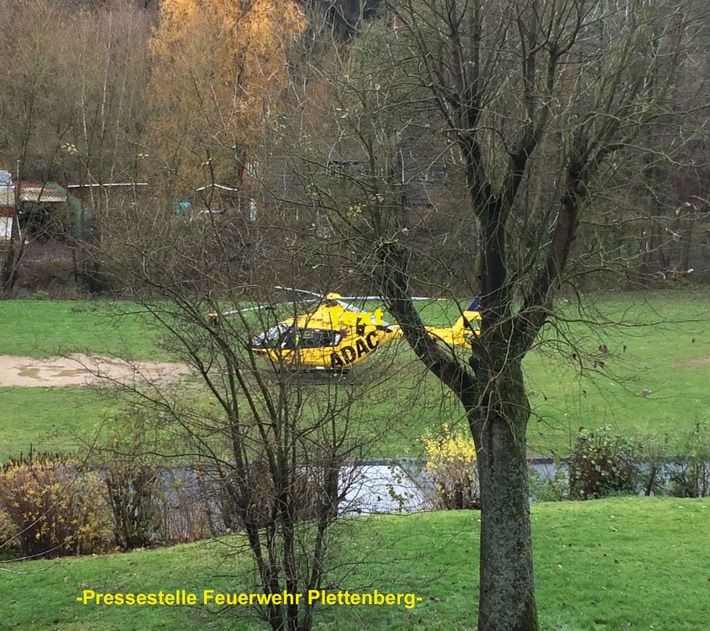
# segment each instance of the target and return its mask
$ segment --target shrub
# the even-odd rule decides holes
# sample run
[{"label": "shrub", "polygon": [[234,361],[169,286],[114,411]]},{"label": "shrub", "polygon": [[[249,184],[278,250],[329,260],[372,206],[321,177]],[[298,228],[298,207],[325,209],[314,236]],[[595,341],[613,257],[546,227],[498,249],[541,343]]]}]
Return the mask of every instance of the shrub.
[{"label": "shrub", "polygon": [[677,497],[705,497],[710,496],[710,424],[706,422],[699,422],[695,427],[685,438],[681,443],[679,455],[673,458],[668,465],[669,493]]},{"label": "shrub", "polygon": [[547,472],[543,472],[532,466],[529,468],[529,495],[534,501],[541,502],[550,502],[563,501],[569,499],[569,477],[567,471],[567,466],[561,462],[559,458],[555,458],[554,462]]},{"label": "shrub", "polygon": [[118,462],[107,468],[104,475],[107,493],[107,498],[113,517],[114,524],[113,528],[116,545],[125,550],[146,547],[160,539],[160,515],[155,502],[157,471],[154,467],[136,465],[124,462]]},{"label": "shrub", "polygon": [[588,432],[582,428],[579,432],[569,462],[570,496],[573,499],[593,499],[615,494],[634,493],[639,475],[638,446],[632,441],[623,436],[613,433],[610,427],[605,426]]},{"label": "shrub", "polygon": [[132,404],[115,416],[108,426],[108,433],[100,446],[92,445],[91,455],[93,466],[102,472],[105,500],[110,509],[112,519],[112,529],[116,546],[124,550],[140,548],[158,544],[164,540],[159,503],[162,498],[162,478],[156,454],[163,449],[151,424],[151,419],[147,412],[136,404]]},{"label": "shrub", "polygon": [[19,553],[20,549],[17,539],[17,535],[19,530],[6,511],[0,508],[0,558],[11,558],[15,556]]},{"label": "shrub", "polygon": [[192,541],[225,533],[225,528],[221,524],[219,484],[200,469],[199,463],[180,463],[176,460],[171,467],[158,454],[171,452],[175,448],[169,442],[171,434],[165,431],[165,419],[156,411],[134,402],[115,415],[107,425],[105,434],[99,444],[91,444],[87,457],[91,458],[92,466],[103,475],[105,501],[110,510],[115,546],[124,550]]},{"label": "shrub", "polygon": [[449,510],[466,509],[480,509],[480,490],[478,478],[476,450],[473,441],[467,432],[455,432],[445,423],[439,436],[428,434],[422,438],[426,449],[428,459],[426,471],[433,480],[437,490],[436,504],[438,508]]},{"label": "shrub", "polygon": [[155,495],[155,505],[160,522],[157,530],[165,541],[172,543],[185,543],[223,534],[225,529],[218,524],[222,523],[217,504],[217,494],[214,484],[206,484],[203,473],[186,466],[175,466],[171,468],[161,467],[157,470],[161,481],[159,488],[160,492]]},{"label": "shrub", "polygon": [[337,514],[338,503],[333,504],[332,499],[338,497],[338,483],[342,462],[339,458],[323,459],[285,473],[279,481],[288,488],[288,499],[284,495],[284,489],[277,487],[276,480],[280,477],[273,472],[266,458],[258,458],[250,461],[248,484],[240,485],[234,472],[218,482],[219,492],[219,504],[225,527],[230,530],[242,529],[249,523],[261,528],[273,523],[278,510],[283,510],[287,506],[294,523],[316,521],[325,509],[329,509],[333,514]]},{"label": "shrub", "polygon": [[101,480],[97,473],[83,471],[74,463],[43,459],[11,462],[0,470],[0,514],[5,513],[3,530],[24,557],[51,557],[102,552],[110,548],[107,510],[101,495]]},{"label": "shrub", "polygon": [[668,435],[659,435],[648,431],[639,435],[636,440],[640,448],[642,464],[639,470],[639,482],[641,491],[645,496],[660,495],[667,491],[667,468],[669,439]]}]

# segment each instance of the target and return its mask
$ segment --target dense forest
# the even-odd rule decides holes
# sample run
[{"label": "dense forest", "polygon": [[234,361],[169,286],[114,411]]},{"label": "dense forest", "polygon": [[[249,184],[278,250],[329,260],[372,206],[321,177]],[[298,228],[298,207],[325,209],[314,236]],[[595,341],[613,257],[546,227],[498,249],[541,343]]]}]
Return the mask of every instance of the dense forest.
[{"label": "dense forest", "polygon": [[[7,255],[9,238],[2,242],[5,283],[41,287],[48,268],[26,265],[39,252],[73,252],[73,273],[78,276],[77,259],[91,258],[83,245],[126,240],[125,227],[153,225],[159,215],[169,222],[185,210],[190,220],[226,212],[245,221],[233,236],[241,270],[255,270],[253,244],[292,250],[281,271],[298,270],[290,280],[307,284],[310,269],[327,261],[344,271],[355,265],[343,216],[352,215],[375,196],[393,193],[412,245],[437,251],[413,273],[419,283],[465,294],[478,290],[476,275],[464,262],[476,257],[475,228],[455,210],[466,196],[466,159],[436,115],[438,97],[413,85],[418,71],[403,43],[404,20],[398,12],[375,3],[298,3],[287,0],[255,0],[249,3],[132,0],[98,1],[3,0],[0,12],[3,88],[0,98],[0,167],[22,181],[57,182],[80,200],[92,221],[90,237],[74,211],[26,207],[19,213],[33,244]],[[639,94],[647,102],[646,119],[589,185],[588,208],[573,247],[570,276],[577,287],[702,279],[710,271],[708,91],[710,72],[708,21],[700,2],[660,3],[650,22],[639,26],[621,4],[611,1],[585,4],[576,73],[603,73],[608,57],[596,56],[626,27],[659,36],[657,42],[630,54],[658,58],[641,81]],[[515,229],[526,230],[527,211],[557,195],[559,172],[550,157],[576,117],[571,107],[555,113],[521,183]],[[521,115],[505,100],[517,90],[514,79],[501,80],[496,93],[498,113],[483,124],[504,133],[513,129],[505,117]],[[567,70],[552,97],[556,105],[571,103],[578,82]],[[494,133],[483,140],[491,168],[512,151],[504,136],[497,148]],[[670,54],[657,48],[666,29],[682,22],[682,39]],[[255,233],[256,226],[276,223],[295,236],[290,240]],[[532,229],[523,248],[534,249],[543,236]],[[496,61],[501,78],[513,69],[503,55]],[[10,281],[10,267],[21,273]]]}]

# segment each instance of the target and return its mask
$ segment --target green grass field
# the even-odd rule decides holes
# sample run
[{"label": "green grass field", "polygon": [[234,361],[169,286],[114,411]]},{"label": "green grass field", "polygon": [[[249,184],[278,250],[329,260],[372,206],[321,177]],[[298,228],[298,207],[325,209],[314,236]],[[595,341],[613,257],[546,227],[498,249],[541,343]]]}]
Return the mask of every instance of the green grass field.
[{"label": "green grass field", "polygon": [[[548,328],[539,347],[530,352],[524,363],[533,412],[528,435],[531,454],[567,454],[579,426],[591,429],[607,423],[628,434],[648,434],[671,437],[691,428],[696,422],[710,419],[710,398],[706,396],[710,370],[710,292],[654,292],[645,297],[634,293],[586,296],[582,313],[571,305],[563,305],[562,314],[567,321]],[[62,352],[85,351],[139,359],[170,360],[170,356],[160,343],[161,334],[128,303],[73,301],[60,302],[23,300],[0,302],[2,320],[16,323],[12,334],[0,336],[0,353],[43,357]],[[381,383],[367,392],[367,419],[363,431],[377,438],[377,451],[370,455],[391,456],[420,455],[419,436],[446,423],[463,422],[462,414],[453,398],[421,367],[405,344],[389,347],[358,367],[352,378],[363,380],[372,376]],[[73,436],[95,426],[104,412],[114,412],[117,403],[107,403],[100,390],[29,388],[0,388],[0,459],[26,449],[31,441],[38,449],[63,449],[73,444]],[[457,317],[454,303],[439,302],[422,307],[425,322],[441,325]],[[604,317],[618,324],[593,327],[587,323]],[[129,312],[119,318],[117,311]],[[607,353],[598,350],[603,343]]]},{"label": "green grass field", "polygon": [[[632,498],[533,505],[532,517],[535,546],[537,599],[543,631],[587,631],[635,629],[706,631],[710,626],[710,552],[705,535],[710,529],[710,500]],[[225,558],[229,539],[101,557],[0,564],[3,629],[81,631],[191,629],[241,630],[266,628],[256,623],[238,619],[239,608],[219,613],[215,607],[86,606],[75,601],[85,588],[103,592],[152,592],[184,589],[201,595],[204,589],[234,592],[246,589],[240,576],[245,562],[238,557]],[[367,564],[354,569],[345,580],[334,583],[332,590],[411,592],[423,599],[415,608],[362,606],[358,607],[330,606],[318,610],[315,628],[325,630],[417,629],[450,631],[474,629],[478,567],[478,512],[442,512],[415,515],[349,519],[339,523],[347,532],[341,560],[367,559]]]},{"label": "green grass field", "polygon": [[81,301],[7,300],[0,302],[0,314],[3,322],[11,323],[11,333],[0,336],[0,355],[14,355],[41,358],[75,352],[89,352],[133,359],[165,359],[169,356],[158,346],[159,334],[151,324],[151,319],[128,303],[105,301]]},{"label": "green grass field", "polygon": [[20,451],[26,454],[31,446],[35,452],[69,452],[88,444],[102,423],[121,407],[116,393],[93,387],[59,388],[14,388],[0,388],[0,459],[19,455]]}]

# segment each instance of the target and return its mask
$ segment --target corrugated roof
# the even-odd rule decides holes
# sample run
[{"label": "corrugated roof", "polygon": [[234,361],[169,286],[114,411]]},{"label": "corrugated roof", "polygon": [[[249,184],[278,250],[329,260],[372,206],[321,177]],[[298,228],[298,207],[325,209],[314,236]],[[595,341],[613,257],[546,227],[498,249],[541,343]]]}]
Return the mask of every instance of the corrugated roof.
[{"label": "corrugated roof", "polygon": [[67,191],[53,181],[45,183],[24,181],[20,183],[20,199],[24,202],[47,203],[59,203],[67,201]]}]

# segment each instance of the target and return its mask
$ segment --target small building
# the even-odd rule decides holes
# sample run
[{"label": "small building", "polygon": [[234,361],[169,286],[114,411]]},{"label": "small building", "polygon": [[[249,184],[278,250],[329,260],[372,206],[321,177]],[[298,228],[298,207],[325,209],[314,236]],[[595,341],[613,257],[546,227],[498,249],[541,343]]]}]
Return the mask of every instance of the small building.
[{"label": "small building", "polygon": [[11,173],[7,171],[0,171],[0,241],[9,240],[12,235],[12,227],[15,211],[15,193]]},{"label": "small building", "polygon": [[20,181],[20,201],[40,204],[53,203],[66,203],[68,199],[67,191],[55,182],[48,182],[44,183],[40,182],[24,181]]},{"label": "small building", "polygon": [[[10,171],[0,170],[0,241],[9,241],[13,235],[13,224],[19,217],[24,231],[29,222],[46,221],[60,213],[67,216],[70,231],[76,238],[83,238],[86,232],[86,225],[90,219],[90,214],[80,201],[68,193],[66,189],[55,182],[20,181],[19,186],[13,181]],[[19,188],[19,200],[15,199]]]}]

